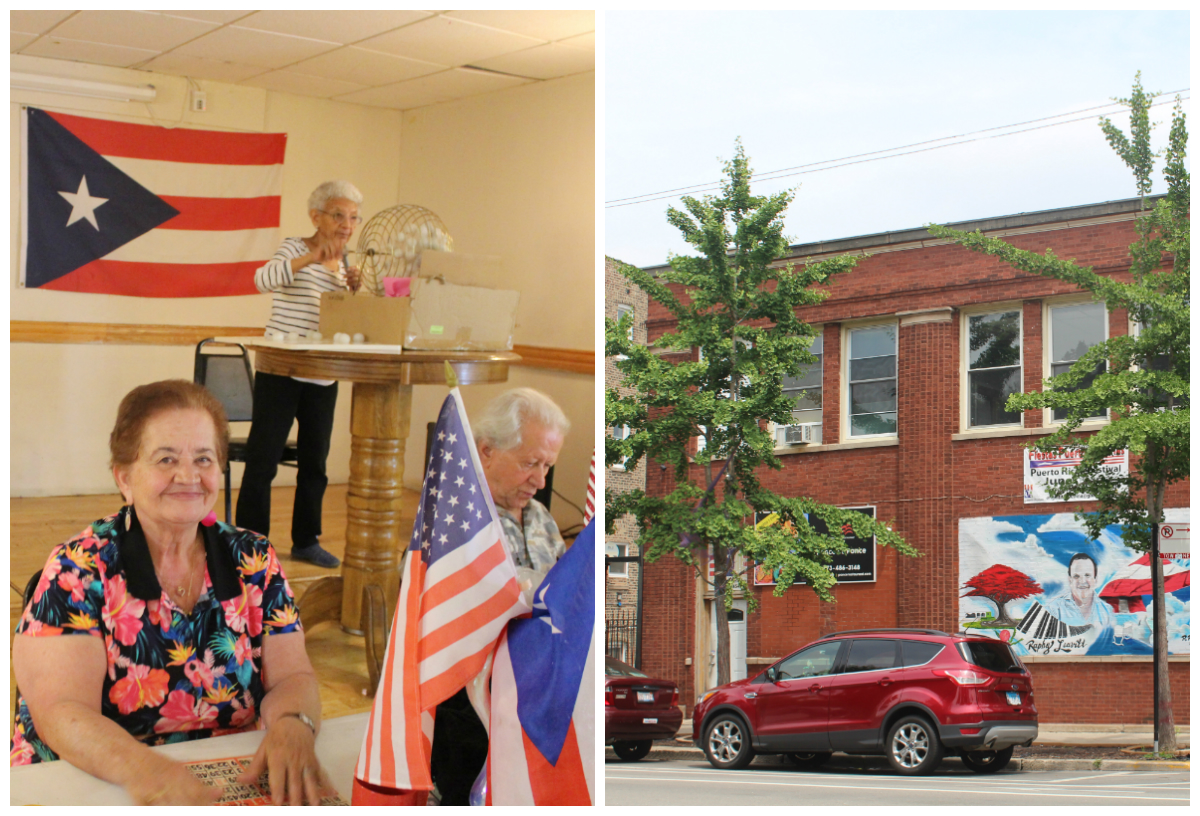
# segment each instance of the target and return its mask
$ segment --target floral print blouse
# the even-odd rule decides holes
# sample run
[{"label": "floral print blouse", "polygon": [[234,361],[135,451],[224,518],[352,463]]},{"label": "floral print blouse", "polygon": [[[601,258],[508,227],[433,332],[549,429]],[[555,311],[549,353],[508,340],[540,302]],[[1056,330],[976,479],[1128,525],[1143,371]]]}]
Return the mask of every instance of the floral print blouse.
[{"label": "floral print blouse", "polygon": [[[142,742],[156,745],[254,729],[264,691],[261,658],[264,635],[301,631],[298,609],[272,545],[260,535],[220,523],[201,528],[206,554],[205,585],[190,615],[179,609],[159,585],[144,535],[130,507],[96,523],[52,551],[16,632],[34,637],[84,635],[102,638],[108,657],[100,711]],[[59,759],[39,737],[24,698],[19,698],[10,750],[10,766]],[[127,530],[126,517],[134,516]]]}]

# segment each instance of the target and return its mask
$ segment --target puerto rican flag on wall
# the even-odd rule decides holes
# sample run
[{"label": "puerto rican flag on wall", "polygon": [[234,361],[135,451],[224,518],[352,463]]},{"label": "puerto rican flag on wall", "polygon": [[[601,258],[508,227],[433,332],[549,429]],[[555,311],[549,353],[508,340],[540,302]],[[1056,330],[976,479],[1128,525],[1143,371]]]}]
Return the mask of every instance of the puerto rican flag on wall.
[{"label": "puerto rican flag on wall", "polygon": [[20,283],[29,288],[151,297],[200,297],[256,294],[253,272],[271,258],[280,241],[280,201],[286,134],[240,133],[161,127],[89,118],[25,107],[22,114]]}]

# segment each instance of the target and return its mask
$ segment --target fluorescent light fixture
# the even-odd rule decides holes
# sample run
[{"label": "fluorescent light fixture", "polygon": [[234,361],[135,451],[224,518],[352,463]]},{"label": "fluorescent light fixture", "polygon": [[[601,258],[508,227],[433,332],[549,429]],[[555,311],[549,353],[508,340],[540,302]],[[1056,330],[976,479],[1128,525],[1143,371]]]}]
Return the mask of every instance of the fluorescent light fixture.
[{"label": "fluorescent light fixture", "polygon": [[156,99],[156,88],[151,85],[133,86],[84,80],[75,78],[17,72],[10,72],[10,89],[37,91],[123,101],[152,102]]}]

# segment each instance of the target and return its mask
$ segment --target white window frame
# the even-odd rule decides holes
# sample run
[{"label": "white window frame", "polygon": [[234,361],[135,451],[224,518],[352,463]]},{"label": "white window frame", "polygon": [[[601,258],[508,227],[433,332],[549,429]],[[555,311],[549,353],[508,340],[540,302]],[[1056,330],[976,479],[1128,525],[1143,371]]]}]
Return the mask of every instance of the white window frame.
[{"label": "white window frame", "polygon": [[[900,362],[899,347],[901,325],[899,321],[894,315],[886,319],[878,319],[867,322],[843,324],[840,337],[841,353],[839,378],[840,407],[839,442],[856,442],[860,441],[898,438],[899,402],[899,380]],[[851,436],[850,411],[850,338],[853,331],[880,327],[889,325],[894,326],[896,330],[896,372],[897,394],[897,431],[893,433],[856,436]]]},{"label": "white window frame", "polygon": [[[1053,376],[1053,326],[1052,311],[1059,308],[1096,303],[1091,298],[1074,296],[1067,298],[1049,299],[1043,302],[1042,316],[1043,322],[1043,381]],[[1054,419],[1054,409],[1046,407],[1043,411],[1043,427],[1050,427],[1063,424],[1065,420]],[[1106,408],[1105,415],[1083,419],[1081,427],[1097,426],[1109,423],[1109,413]],[[1097,304],[1104,310],[1104,331],[1102,342],[1110,338],[1110,326],[1111,314],[1103,302]]]},{"label": "white window frame", "polygon": [[[608,577],[617,578],[629,578],[629,562],[607,564],[607,573]],[[617,552],[615,557],[625,557],[628,553],[629,545],[625,543],[615,542],[609,542],[610,545],[616,548]]]},{"label": "white window frame", "polygon": [[[825,390],[824,373],[827,354],[824,348],[824,325],[814,326],[817,331],[817,337],[821,338],[822,346],[819,363],[821,378],[819,387],[822,395],[821,420],[814,423],[788,423],[791,424],[809,424],[819,426],[821,435],[821,440],[813,445],[824,444],[823,434],[825,398]],[[793,448],[798,446],[788,445],[785,441],[781,441],[778,436],[779,429],[786,427],[775,423],[770,423],[768,430],[772,437],[775,449]]]},{"label": "white window frame", "polygon": [[[626,425],[608,426],[608,432],[614,440],[621,441],[630,437],[630,428]],[[619,463],[609,466],[609,469],[617,471],[625,471],[628,457],[624,457]],[[618,436],[618,428],[621,435]]]},{"label": "white window frame", "polygon": [[1019,412],[1019,420],[1015,423],[975,426],[971,425],[970,358],[970,318],[993,313],[1017,311],[1019,320],[1019,364],[1022,392],[1024,389],[1025,366],[1024,361],[1024,311],[1022,302],[1011,302],[981,305],[962,312],[960,330],[960,428],[967,432],[981,432],[1000,429],[1015,429],[1024,427],[1024,412]]},{"label": "white window frame", "polygon": [[[621,319],[623,310],[627,310],[632,315],[636,318],[636,308],[631,304],[617,302],[616,307],[616,320],[619,321]],[[635,324],[631,321],[629,329],[628,338],[631,343],[634,342]],[[614,360],[622,360],[627,359],[627,355],[619,354],[613,357]]]}]

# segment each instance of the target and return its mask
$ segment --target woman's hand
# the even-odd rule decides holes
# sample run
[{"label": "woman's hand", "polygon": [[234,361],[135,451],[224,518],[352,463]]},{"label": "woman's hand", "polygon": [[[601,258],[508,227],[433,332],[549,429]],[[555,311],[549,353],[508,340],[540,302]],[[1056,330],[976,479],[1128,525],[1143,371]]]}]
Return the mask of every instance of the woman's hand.
[{"label": "woman's hand", "polygon": [[297,718],[286,716],[277,718],[269,728],[249,768],[236,780],[241,784],[252,784],[266,771],[274,805],[319,805],[322,795],[329,795],[334,790],[315,753],[315,736],[310,728]]},{"label": "woman's hand", "polygon": [[312,239],[314,245],[310,251],[314,263],[320,263],[325,265],[336,264],[344,255],[346,240],[339,240],[336,236],[332,237],[325,236],[318,232]]},{"label": "woman's hand", "polygon": [[346,268],[346,278],[347,286],[351,292],[357,292],[361,286],[361,276],[358,267],[354,266],[350,266]]},{"label": "woman's hand", "polygon": [[127,785],[126,789],[136,805],[187,805],[210,806],[214,804],[221,798],[223,791],[220,787],[206,785],[187,771],[183,765],[163,758],[163,762],[155,762],[152,771],[141,775],[133,782]]}]

